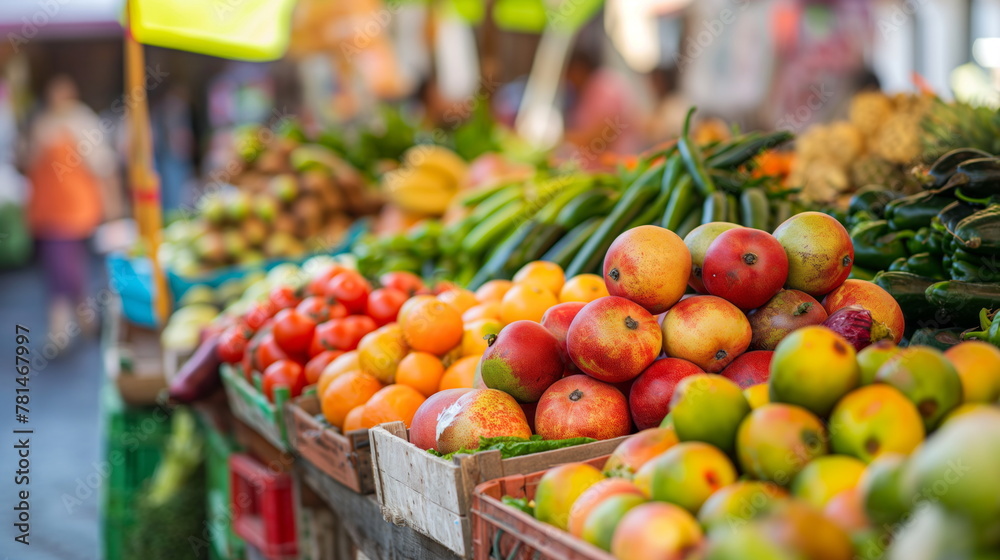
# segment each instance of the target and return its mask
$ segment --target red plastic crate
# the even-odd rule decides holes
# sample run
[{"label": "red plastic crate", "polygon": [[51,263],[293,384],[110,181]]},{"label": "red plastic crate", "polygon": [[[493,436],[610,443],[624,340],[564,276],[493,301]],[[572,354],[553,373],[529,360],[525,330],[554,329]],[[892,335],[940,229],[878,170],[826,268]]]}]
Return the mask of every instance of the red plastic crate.
[{"label": "red plastic crate", "polygon": [[298,557],[298,540],[295,519],[295,505],[293,491],[293,480],[289,474],[274,472],[250,455],[238,453],[230,456],[229,462],[231,481],[231,504],[233,512],[233,526],[235,533],[261,552],[269,560],[290,560]]},{"label": "red plastic crate", "polygon": [[[551,525],[544,523],[521,511],[505,505],[501,501],[503,496],[533,499],[539,481],[547,470],[530,474],[509,476],[482,483],[474,489],[471,508],[474,560],[615,560],[610,554]],[[599,468],[603,467],[608,456],[602,456],[585,462]]]}]

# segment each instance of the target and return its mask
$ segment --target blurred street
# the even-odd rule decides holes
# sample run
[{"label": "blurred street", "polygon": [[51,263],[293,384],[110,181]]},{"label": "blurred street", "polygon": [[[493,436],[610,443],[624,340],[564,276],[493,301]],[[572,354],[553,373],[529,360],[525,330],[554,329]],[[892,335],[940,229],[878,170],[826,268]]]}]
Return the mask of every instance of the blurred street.
[{"label": "blurred street", "polygon": [[[46,291],[40,266],[36,262],[21,270],[0,272],[0,332],[0,353],[9,366],[15,361],[15,323],[30,328],[30,344],[33,357],[30,379],[29,424],[16,424],[14,415],[15,381],[12,367],[5,368],[6,379],[0,386],[0,395],[7,404],[2,425],[4,433],[0,458],[0,524],[3,528],[0,547],[0,558],[40,560],[95,560],[100,557],[99,524],[100,482],[94,490],[85,482],[88,476],[94,481],[101,459],[103,421],[99,420],[100,390],[103,373],[98,337],[77,336],[60,356],[50,361],[41,354],[46,344]],[[28,548],[14,541],[17,495],[26,486],[15,486],[14,479],[18,458],[13,446],[18,442],[10,430],[27,428],[34,429],[30,443],[30,531]],[[95,294],[106,285],[102,260],[93,257],[90,268],[89,293]]]}]

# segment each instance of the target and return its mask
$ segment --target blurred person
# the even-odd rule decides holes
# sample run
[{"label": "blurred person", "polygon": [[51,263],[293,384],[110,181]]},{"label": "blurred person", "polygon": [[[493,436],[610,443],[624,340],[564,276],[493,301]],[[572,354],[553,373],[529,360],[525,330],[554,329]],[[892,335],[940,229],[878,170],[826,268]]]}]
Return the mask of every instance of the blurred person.
[{"label": "blurred person", "polygon": [[565,140],[577,148],[583,167],[592,167],[598,163],[603,153],[628,154],[637,152],[642,146],[642,127],[639,108],[640,100],[626,78],[613,68],[601,65],[597,58],[585,51],[577,50],[570,57],[565,75],[567,86]]},{"label": "blurred person", "polygon": [[103,219],[105,207],[103,195],[113,183],[114,155],[105,143],[99,120],[94,112],[79,100],[75,83],[66,76],[56,76],[48,85],[45,94],[45,106],[32,126],[27,169],[31,184],[27,205],[28,223],[37,242],[49,292],[49,333],[59,337],[72,332],[74,320],[84,332],[93,332],[96,326],[78,318],[85,300],[89,253],[86,242]]},{"label": "blurred person", "polygon": [[690,105],[680,91],[679,82],[679,69],[675,66],[669,67],[657,67],[649,73],[648,78],[654,97],[654,108],[650,119],[646,124],[646,138],[648,143],[654,145],[679,136],[682,130],[684,120],[688,109]]}]

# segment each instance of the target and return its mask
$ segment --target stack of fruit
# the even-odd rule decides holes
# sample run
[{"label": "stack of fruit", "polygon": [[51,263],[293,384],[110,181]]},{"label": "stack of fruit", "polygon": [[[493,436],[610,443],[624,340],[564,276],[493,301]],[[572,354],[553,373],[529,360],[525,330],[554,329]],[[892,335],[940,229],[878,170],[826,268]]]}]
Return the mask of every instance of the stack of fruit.
[{"label": "stack of fruit", "polygon": [[[885,291],[870,282],[847,279],[854,258],[848,232],[833,217],[810,211],[790,218],[771,233],[718,221],[698,227],[683,240],[671,231],[655,226],[639,226],[617,237],[604,258],[604,282],[608,295],[583,303],[564,303],[551,307],[541,318],[526,316],[503,327],[483,355],[476,385],[505,392],[525,407],[535,406],[535,432],[545,438],[590,437],[603,440],[658,425],[669,412],[673,386],[682,377],[698,373],[720,373],[760,396],[777,343],[802,327],[824,324],[847,337],[853,349],[861,349],[882,339],[899,342],[905,326],[899,306]],[[689,286],[700,295],[684,296]]]},{"label": "stack of fruit", "polygon": [[225,265],[256,266],[267,260],[286,260],[299,258],[309,252],[327,250],[341,241],[355,217],[371,214],[379,208],[379,202],[356,170],[328,149],[317,144],[303,143],[295,137],[272,135],[273,140],[235,167],[237,172],[227,178],[228,184],[200,198],[192,215],[175,220],[166,227],[158,257],[166,267],[183,277],[195,277]]},{"label": "stack of fruit", "polygon": [[966,342],[943,353],[928,347],[898,348],[888,343],[856,352],[846,340],[825,327],[806,327],[779,343],[768,384],[771,403],[749,403],[737,385],[719,375],[688,373],[673,389],[671,417],[660,427],[645,430],[618,446],[601,471],[585,463],[563,465],[547,472],[538,483],[533,502],[516,504],[537,517],[625,560],[661,558],[724,560],[732,558],[985,558],[1000,545],[1000,511],[994,475],[1000,465],[1000,350],[981,342]]},{"label": "stack of fruit", "polygon": [[957,336],[943,337],[949,330],[976,324],[981,309],[1000,308],[1000,276],[995,261],[1000,252],[1000,239],[997,235],[998,213],[996,180],[1000,173],[1000,159],[972,148],[963,148],[945,154],[930,167],[928,190],[904,198],[894,199],[887,193],[873,190],[858,194],[852,199],[850,217],[857,265],[868,269],[867,275],[881,271],[873,280],[892,294],[902,306],[908,322],[913,326],[926,327],[917,340],[958,340]]},{"label": "stack of fruit", "polygon": [[890,190],[905,192],[919,188],[920,180],[905,167],[914,165],[921,157],[921,121],[934,101],[930,96],[901,94],[891,97],[879,92],[864,92],[856,95],[851,104],[849,120],[813,126],[802,134],[796,143],[796,156],[789,179],[789,184],[803,187],[802,199],[815,204],[843,206],[852,192],[868,185],[879,185]]},{"label": "stack of fruit", "polygon": [[700,224],[721,220],[738,221],[748,226],[771,229],[797,210],[779,186],[781,179],[755,172],[755,158],[761,153],[793,138],[786,132],[769,134],[749,133],[725,141],[698,146],[685,132],[675,146],[638,162],[636,167],[622,174],[542,173],[532,180],[486,185],[459,197],[447,214],[454,219],[446,225],[424,221],[406,234],[385,238],[368,237],[354,246],[362,272],[373,277],[389,267],[399,267],[422,275],[446,278],[474,289],[491,279],[508,278],[527,263],[537,260],[554,261],[570,276],[599,271],[601,258],[616,236],[629,228],[654,223],[677,232],[682,236]]}]

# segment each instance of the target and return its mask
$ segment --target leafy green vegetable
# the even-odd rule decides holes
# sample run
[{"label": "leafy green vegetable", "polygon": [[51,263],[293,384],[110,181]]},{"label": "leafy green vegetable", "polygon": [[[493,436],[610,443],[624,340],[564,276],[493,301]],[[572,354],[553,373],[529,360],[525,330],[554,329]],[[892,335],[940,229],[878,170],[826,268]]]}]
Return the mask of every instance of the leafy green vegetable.
[{"label": "leafy green vegetable", "polygon": [[529,439],[505,436],[489,438],[480,438],[480,446],[475,449],[463,449],[444,455],[431,448],[427,452],[449,461],[455,454],[472,454],[478,452],[493,450],[499,450],[504,459],[579,445],[596,441],[595,439],[583,437],[558,440],[544,440],[538,435],[534,435]]}]

